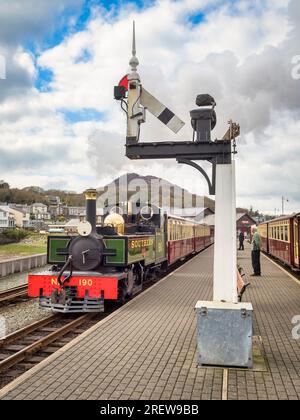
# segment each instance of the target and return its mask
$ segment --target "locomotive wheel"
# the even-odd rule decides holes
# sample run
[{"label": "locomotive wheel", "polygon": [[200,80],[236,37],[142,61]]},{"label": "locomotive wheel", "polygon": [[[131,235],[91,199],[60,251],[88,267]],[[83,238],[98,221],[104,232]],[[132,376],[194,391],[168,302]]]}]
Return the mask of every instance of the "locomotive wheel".
[{"label": "locomotive wheel", "polygon": [[117,300],[118,304],[123,305],[125,304],[126,300],[126,288],[124,284],[122,283],[120,283],[118,289],[118,298]]}]

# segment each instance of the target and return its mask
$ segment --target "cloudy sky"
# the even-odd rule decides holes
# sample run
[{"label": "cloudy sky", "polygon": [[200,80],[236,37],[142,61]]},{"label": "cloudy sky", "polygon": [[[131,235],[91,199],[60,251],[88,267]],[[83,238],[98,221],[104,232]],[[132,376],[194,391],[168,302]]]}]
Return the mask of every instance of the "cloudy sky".
[{"label": "cloudy sky", "polygon": [[200,194],[207,193],[207,187],[203,179],[193,169],[170,162],[147,162],[137,163],[124,158],[125,119],[113,97],[113,87],[129,69],[128,63],[131,53],[131,33],[132,19],[136,20],[137,38],[137,53],[140,63],[139,70],[143,84],[186,122],[185,128],[176,137],[150,115],[142,128],[142,140],[191,139],[192,133],[189,120],[189,111],[195,107],[195,96],[200,93],[210,93],[217,101],[218,125],[213,133],[216,138],[225,133],[230,117],[241,124],[242,134],[238,142],[237,173],[238,204],[274,213],[275,208],[281,208],[281,196],[288,198],[287,210],[300,212],[300,0],[138,0],[134,1],[104,0],[0,0],[0,178],[17,187],[36,185],[46,188],[58,187],[62,189],[80,191],[91,186],[98,187],[128,171],[160,176]]}]

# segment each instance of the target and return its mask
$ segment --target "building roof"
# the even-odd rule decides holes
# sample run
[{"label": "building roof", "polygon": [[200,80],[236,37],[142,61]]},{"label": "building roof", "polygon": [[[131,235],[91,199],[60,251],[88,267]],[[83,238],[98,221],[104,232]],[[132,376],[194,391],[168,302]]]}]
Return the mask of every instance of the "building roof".
[{"label": "building roof", "polygon": [[11,209],[10,208],[8,205],[1,205],[0,207],[0,211],[1,210],[5,212],[8,212],[9,213]]},{"label": "building roof", "polygon": [[[205,216],[203,220],[204,223],[208,225],[213,226],[215,225],[215,216],[214,214],[210,214],[212,215]],[[245,216],[246,216],[253,221],[253,224],[256,224],[255,220],[247,213],[237,213],[236,216],[236,220],[237,222]]]},{"label": "building roof", "polygon": [[9,205],[9,207],[10,209],[18,212],[24,215],[26,215],[26,211],[23,210],[23,209],[16,207],[13,205]]},{"label": "building roof", "polygon": [[42,203],[33,203],[32,206],[39,207],[43,206],[41,207],[46,207],[48,206]]},{"label": "building roof", "polygon": [[236,218],[237,222],[238,221],[244,217],[245,216],[249,218],[254,223],[252,224],[257,224],[257,222],[253,217],[248,214],[250,213],[237,213]]},{"label": "building roof", "polygon": [[0,206],[0,211],[2,211],[9,214],[13,216],[13,212],[12,214],[10,207],[6,205],[7,206]]}]

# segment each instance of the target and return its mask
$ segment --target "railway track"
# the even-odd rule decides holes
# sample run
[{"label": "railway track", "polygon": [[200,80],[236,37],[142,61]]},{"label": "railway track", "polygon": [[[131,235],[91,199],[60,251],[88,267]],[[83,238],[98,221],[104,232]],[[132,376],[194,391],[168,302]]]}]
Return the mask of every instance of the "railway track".
[{"label": "railway track", "polygon": [[13,333],[1,339],[0,340],[0,389],[4,386],[20,375],[34,366],[85,331],[105,316],[109,315],[109,312],[104,314],[87,314],[80,316],[66,316],[55,314],[36,322]]},{"label": "railway track", "polygon": [[27,298],[28,288],[27,284],[23,285],[12,288],[2,291],[0,291],[0,304],[10,303],[10,302],[25,298]]},{"label": "railway track", "polygon": [[[79,316],[75,314],[71,315],[55,314],[27,326],[1,339],[0,340],[0,389],[19,376],[55,352],[78,336],[109,315],[119,307],[119,305],[108,304],[104,313],[92,313]],[[143,291],[149,288],[169,274],[181,265],[181,261],[172,268],[173,269],[163,273],[156,278],[146,283]],[[17,288],[2,292],[8,294]]]}]

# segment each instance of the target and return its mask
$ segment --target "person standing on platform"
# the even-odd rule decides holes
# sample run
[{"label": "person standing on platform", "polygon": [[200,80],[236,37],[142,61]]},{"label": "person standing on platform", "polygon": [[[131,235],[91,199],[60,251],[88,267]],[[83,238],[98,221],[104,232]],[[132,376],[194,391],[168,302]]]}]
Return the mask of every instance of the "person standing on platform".
[{"label": "person standing on platform", "polygon": [[242,232],[240,232],[239,237],[239,250],[244,250],[244,238],[245,240],[244,233]]},{"label": "person standing on platform", "polygon": [[261,238],[256,226],[252,227],[252,264],[254,273],[250,276],[261,276],[260,252],[261,248]]}]

